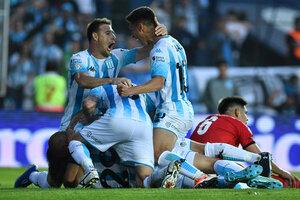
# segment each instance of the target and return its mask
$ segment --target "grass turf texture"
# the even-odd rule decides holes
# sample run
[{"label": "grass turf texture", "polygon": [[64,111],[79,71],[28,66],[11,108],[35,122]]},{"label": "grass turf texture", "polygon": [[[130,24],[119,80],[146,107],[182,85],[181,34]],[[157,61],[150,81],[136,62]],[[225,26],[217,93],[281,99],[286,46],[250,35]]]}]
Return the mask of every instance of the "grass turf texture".
[{"label": "grass turf texture", "polygon": [[[282,189],[278,190],[258,189],[241,190],[227,189],[199,189],[195,190],[191,189],[138,189],[134,188],[128,189],[54,189],[42,189],[34,186],[30,186],[27,188],[17,189],[13,188],[14,182],[17,177],[27,169],[25,168],[0,168],[0,200],[18,199],[27,200],[39,199],[48,200],[60,200],[64,199],[83,200],[88,200],[96,198],[99,199],[141,199],[145,200],[149,199],[153,200],[166,199],[179,199],[190,200],[188,199],[211,200],[255,200],[259,199],[268,200],[278,200],[276,199],[285,200],[297,200],[300,196],[300,189]],[[294,173],[299,177],[300,177],[300,173]]]}]

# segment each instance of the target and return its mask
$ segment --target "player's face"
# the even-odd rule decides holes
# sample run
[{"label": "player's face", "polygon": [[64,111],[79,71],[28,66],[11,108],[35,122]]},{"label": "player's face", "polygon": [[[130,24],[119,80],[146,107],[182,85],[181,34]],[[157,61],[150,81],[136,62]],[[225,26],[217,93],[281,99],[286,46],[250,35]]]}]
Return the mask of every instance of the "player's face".
[{"label": "player's face", "polygon": [[129,27],[130,29],[133,37],[136,39],[140,40],[140,41],[143,45],[147,45],[147,41],[144,36],[141,30],[140,29],[139,25],[131,24],[130,22]]},{"label": "player's face", "polygon": [[107,24],[102,24],[99,28],[98,33],[97,31],[98,38],[97,42],[98,44],[100,53],[105,57],[107,57],[111,54],[111,50],[112,50],[114,45],[116,42],[116,37],[114,32],[111,26]]},{"label": "player's face", "polygon": [[240,120],[245,124],[247,124],[248,119],[247,114],[247,109],[245,106],[242,108],[240,108],[240,114],[238,118],[240,119],[238,120]]}]

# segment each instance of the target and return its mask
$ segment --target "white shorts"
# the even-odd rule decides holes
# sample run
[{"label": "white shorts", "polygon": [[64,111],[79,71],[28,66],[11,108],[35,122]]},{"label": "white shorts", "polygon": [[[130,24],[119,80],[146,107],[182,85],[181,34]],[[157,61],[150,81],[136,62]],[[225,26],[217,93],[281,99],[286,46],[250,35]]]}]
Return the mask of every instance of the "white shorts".
[{"label": "white shorts", "polygon": [[178,138],[185,137],[187,133],[192,127],[193,123],[193,119],[183,119],[179,117],[176,113],[159,113],[155,115],[154,123],[153,124],[153,128],[158,128],[165,129],[174,133],[177,137]]},{"label": "white shorts", "polygon": [[107,151],[110,147],[114,148],[123,162],[132,162],[136,165],[145,165],[153,168],[154,166],[153,136],[152,125],[144,122],[129,119],[117,118],[112,119],[105,116],[102,116],[101,118],[95,121],[89,125],[83,128],[79,133],[87,142],[100,151],[103,152]]}]

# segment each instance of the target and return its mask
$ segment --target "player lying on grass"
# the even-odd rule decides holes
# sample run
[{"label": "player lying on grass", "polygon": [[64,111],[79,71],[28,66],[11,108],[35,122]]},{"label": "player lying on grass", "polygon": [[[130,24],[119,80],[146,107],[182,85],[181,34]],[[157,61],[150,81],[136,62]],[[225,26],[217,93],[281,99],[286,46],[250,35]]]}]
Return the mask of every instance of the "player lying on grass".
[{"label": "player lying on grass", "polygon": [[[214,144],[216,143],[226,143],[238,147],[240,144],[244,150],[255,153],[259,153],[263,155],[263,157],[269,157],[270,155],[262,153],[260,149],[253,139],[253,135],[250,129],[246,126],[248,119],[246,106],[248,102],[241,97],[235,96],[237,97],[228,97],[221,99],[218,106],[218,110],[219,114],[211,115],[201,122],[198,125],[192,134],[190,139],[196,141],[196,142],[207,143],[205,147],[205,155],[213,155],[214,153],[210,150],[215,148],[221,144]],[[300,186],[298,178],[289,172],[281,168],[272,160],[271,165],[272,171],[274,172],[273,177],[276,178],[280,177],[288,181],[288,185],[286,186],[293,187]],[[197,150],[203,152],[202,148],[196,146],[196,143],[192,142],[192,149]],[[271,170],[262,174],[265,176],[271,176]],[[285,185],[285,181],[283,181]]]}]

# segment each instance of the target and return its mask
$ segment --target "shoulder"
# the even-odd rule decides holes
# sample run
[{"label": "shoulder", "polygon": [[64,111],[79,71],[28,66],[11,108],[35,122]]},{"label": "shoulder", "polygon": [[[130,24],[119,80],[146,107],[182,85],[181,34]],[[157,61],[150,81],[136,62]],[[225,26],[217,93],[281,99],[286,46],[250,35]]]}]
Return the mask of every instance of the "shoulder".
[{"label": "shoulder", "polygon": [[71,64],[77,62],[82,62],[86,61],[89,56],[90,56],[88,52],[87,51],[86,49],[85,51],[81,51],[77,53],[73,54],[70,60],[71,60]]}]

